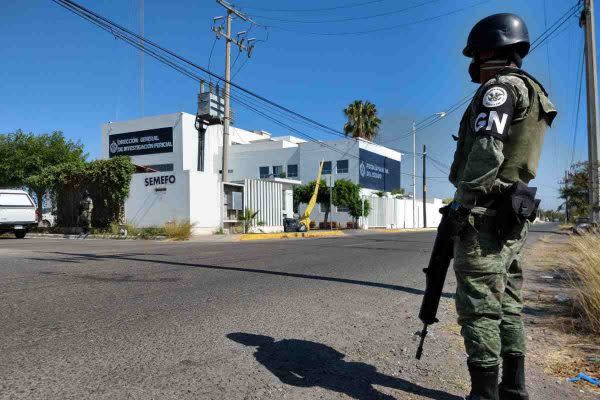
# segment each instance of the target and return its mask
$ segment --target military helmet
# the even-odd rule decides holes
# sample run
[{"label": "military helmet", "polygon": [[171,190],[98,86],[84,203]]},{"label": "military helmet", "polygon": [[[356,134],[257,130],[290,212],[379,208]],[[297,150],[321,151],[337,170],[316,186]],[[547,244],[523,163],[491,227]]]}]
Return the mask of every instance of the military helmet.
[{"label": "military helmet", "polygon": [[530,42],[528,30],[526,24],[519,16],[509,13],[502,13],[489,16],[479,21],[472,29],[468,37],[467,44],[462,53],[468,57],[473,57],[475,52],[504,48],[513,48],[521,58],[525,57],[528,53],[530,48]]}]

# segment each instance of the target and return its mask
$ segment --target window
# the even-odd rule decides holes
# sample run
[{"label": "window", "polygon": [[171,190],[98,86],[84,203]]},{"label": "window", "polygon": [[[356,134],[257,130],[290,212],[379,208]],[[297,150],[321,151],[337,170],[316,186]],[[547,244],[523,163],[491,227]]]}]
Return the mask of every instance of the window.
[{"label": "window", "polygon": [[288,165],[287,168],[287,176],[290,177],[298,177],[298,165],[294,165]]},{"label": "window", "polygon": [[282,177],[282,174],[286,174],[284,172],[283,166],[279,165],[277,166],[273,166],[273,176],[277,178],[280,177]]},{"label": "window", "polygon": [[146,165],[145,167],[156,171],[165,172],[172,171],[174,170],[174,166],[171,162],[170,164],[164,164],[150,165]]},{"label": "window", "polygon": [[349,208],[340,206],[336,208],[337,210],[337,212],[345,212],[345,213],[349,212]]},{"label": "window", "polygon": [[31,201],[28,195],[24,193],[0,193],[0,206],[13,207],[34,207],[34,205]]},{"label": "window", "polygon": [[263,167],[259,167],[259,175],[261,179],[263,179],[268,178],[270,174],[269,173],[269,167],[267,166],[261,166]]},{"label": "window", "polygon": [[348,173],[349,168],[349,164],[348,160],[338,160],[337,163],[337,173]]},{"label": "window", "polygon": [[330,161],[325,161],[323,165],[323,169],[322,174],[326,175],[330,175],[332,172],[332,162]]},{"label": "window", "polygon": [[136,167],[136,169],[135,173],[143,173],[164,172],[174,171],[174,166],[171,162],[170,164],[164,164],[148,165]]}]

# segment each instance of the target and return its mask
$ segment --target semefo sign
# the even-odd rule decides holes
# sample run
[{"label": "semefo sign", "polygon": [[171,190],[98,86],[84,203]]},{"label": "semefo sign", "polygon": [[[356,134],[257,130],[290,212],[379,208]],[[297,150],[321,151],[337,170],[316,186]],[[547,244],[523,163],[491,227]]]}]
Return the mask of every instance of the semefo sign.
[{"label": "semefo sign", "polygon": [[115,134],[109,135],[109,157],[111,158],[115,156],[124,155],[130,156],[173,152],[173,127],[162,128],[140,131]]},{"label": "semefo sign", "polygon": [[361,187],[381,191],[391,191],[400,187],[400,162],[363,149],[359,149],[359,183]]}]

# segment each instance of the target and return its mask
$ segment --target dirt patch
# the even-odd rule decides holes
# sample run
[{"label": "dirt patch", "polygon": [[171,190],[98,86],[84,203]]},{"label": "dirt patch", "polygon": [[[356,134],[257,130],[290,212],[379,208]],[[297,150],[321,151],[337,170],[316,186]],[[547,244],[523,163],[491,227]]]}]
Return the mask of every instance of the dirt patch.
[{"label": "dirt patch", "polygon": [[[586,331],[575,314],[572,301],[574,294],[563,267],[574,253],[574,249],[568,243],[569,237],[565,235],[548,235],[543,237],[527,250],[525,260],[525,286],[524,291],[525,303],[524,316],[528,337],[529,354],[533,362],[541,367],[545,372],[563,380],[575,376],[581,372],[596,378],[600,377],[600,338]],[[578,382],[578,387],[600,394],[600,388],[594,388],[590,383]]]}]

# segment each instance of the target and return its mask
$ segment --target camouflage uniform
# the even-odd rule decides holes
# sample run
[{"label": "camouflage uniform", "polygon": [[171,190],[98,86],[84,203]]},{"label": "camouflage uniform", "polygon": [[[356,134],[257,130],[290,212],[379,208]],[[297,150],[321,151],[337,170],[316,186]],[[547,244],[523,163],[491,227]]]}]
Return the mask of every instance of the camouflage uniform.
[{"label": "camouflage uniform", "polygon": [[525,344],[522,317],[523,300],[521,291],[523,279],[522,253],[528,230],[528,223],[524,223],[519,232],[508,238],[500,238],[495,226],[496,219],[504,216],[494,215],[494,205],[502,191],[518,180],[526,184],[535,177],[545,132],[557,113],[540,83],[517,68],[508,68],[480,87],[462,119],[454,161],[451,168],[450,180],[456,187],[455,201],[472,210],[467,227],[455,242],[454,267],[457,280],[456,305],[469,363],[481,368],[496,367],[504,354],[525,354]]},{"label": "camouflage uniform", "polygon": [[91,222],[93,207],[93,202],[90,196],[88,195],[81,200],[79,207],[80,208],[79,225],[84,229],[84,233],[88,233],[91,228]]}]

